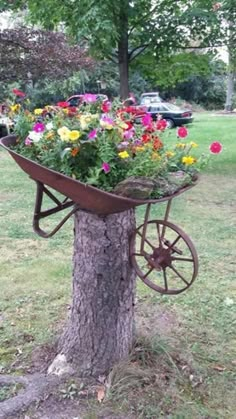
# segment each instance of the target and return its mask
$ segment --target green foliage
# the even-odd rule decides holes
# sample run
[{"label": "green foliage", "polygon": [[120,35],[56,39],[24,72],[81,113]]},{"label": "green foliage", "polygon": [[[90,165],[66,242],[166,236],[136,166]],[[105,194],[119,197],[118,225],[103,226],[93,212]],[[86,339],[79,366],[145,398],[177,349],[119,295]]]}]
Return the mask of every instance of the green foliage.
[{"label": "green foliage", "polygon": [[127,54],[130,62],[149,48],[149,53],[161,57],[166,56],[172,51],[188,46],[197,40],[197,46],[206,45],[215,38],[219,28],[216,14],[212,9],[213,1],[207,0],[180,0],[176,2],[169,0],[162,0],[154,3],[150,0],[119,0],[114,3],[107,0],[96,2],[92,0],[69,1],[59,0],[20,0],[8,4],[10,8],[16,9],[28,7],[31,21],[35,24],[39,22],[48,29],[56,28],[62,23],[74,40],[85,41],[97,57],[111,59],[117,62],[118,54],[122,52],[120,42],[129,36],[129,44],[123,47]]}]

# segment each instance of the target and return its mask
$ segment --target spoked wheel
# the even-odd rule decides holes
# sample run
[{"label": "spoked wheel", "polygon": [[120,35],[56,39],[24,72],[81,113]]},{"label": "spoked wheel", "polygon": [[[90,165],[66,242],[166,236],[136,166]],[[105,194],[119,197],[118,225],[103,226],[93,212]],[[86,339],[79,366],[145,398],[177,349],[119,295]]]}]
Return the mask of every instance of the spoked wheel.
[{"label": "spoked wheel", "polygon": [[198,271],[198,255],[192,242],[185,232],[177,226],[167,221],[161,220],[152,220],[138,227],[131,238],[130,251],[131,262],[137,274],[146,285],[158,292],[162,294],[178,294],[184,291],[191,286],[197,275]]}]

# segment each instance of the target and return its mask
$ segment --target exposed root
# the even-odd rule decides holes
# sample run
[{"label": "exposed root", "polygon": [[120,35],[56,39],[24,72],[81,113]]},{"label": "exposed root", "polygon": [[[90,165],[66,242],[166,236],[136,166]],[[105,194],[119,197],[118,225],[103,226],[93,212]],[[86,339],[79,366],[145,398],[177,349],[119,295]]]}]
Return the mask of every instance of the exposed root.
[{"label": "exposed root", "polygon": [[0,386],[9,385],[20,383],[24,386],[17,395],[11,398],[0,403],[0,419],[4,419],[19,413],[23,410],[27,409],[33,402],[37,402],[43,399],[47,395],[51,393],[53,389],[66,379],[68,375],[61,376],[38,374],[34,374],[34,375],[22,377],[17,377],[5,375],[0,375]]}]

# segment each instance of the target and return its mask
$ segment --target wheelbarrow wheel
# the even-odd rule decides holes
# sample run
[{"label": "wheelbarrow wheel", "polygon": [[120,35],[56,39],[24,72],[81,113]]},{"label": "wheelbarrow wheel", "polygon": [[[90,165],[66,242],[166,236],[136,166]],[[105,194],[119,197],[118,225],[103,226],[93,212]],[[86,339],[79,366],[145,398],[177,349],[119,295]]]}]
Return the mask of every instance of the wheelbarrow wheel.
[{"label": "wheelbarrow wheel", "polygon": [[170,222],[162,220],[152,220],[144,224],[137,228],[131,238],[130,247],[130,256],[132,265],[140,279],[149,287],[162,294],[178,294],[184,291],[191,286],[197,275],[198,271],[198,258],[196,250],[192,242],[186,233],[181,228]]}]

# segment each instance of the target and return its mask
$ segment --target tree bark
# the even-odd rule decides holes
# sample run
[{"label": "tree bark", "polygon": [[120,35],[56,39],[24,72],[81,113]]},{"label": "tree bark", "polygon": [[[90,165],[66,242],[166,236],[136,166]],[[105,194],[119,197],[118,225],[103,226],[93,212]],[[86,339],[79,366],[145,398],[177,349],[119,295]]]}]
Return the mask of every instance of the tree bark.
[{"label": "tree bark", "polygon": [[226,96],[225,111],[232,112],[233,108],[233,103],[234,85],[236,73],[230,69],[229,70],[227,77],[227,89]]},{"label": "tree bark", "polygon": [[228,66],[227,83],[226,100],[225,107],[225,111],[232,112],[233,108],[234,83],[235,82],[236,70],[236,52],[234,42],[235,44],[234,37],[234,22],[228,20],[229,45],[228,48]]},{"label": "tree bark", "polygon": [[68,324],[60,342],[60,355],[64,356],[68,364],[73,366],[81,376],[99,376],[107,373],[116,362],[127,357],[132,346],[134,331],[134,308],[135,286],[135,273],[129,262],[129,238],[135,227],[135,221],[134,210],[129,210],[121,213],[104,216],[100,216],[79,211],[75,215],[75,231],[73,265],[73,289],[71,313]]},{"label": "tree bark", "polygon": [[125,0],[120,12],[120,37],[118,43],[118,57],[119,65],[120,87],[120,98],[124,100],[129,97],[129,68],[128,45],[128,9],[129,5],[127,1]]}]

